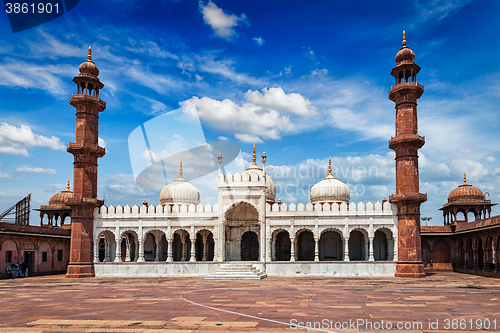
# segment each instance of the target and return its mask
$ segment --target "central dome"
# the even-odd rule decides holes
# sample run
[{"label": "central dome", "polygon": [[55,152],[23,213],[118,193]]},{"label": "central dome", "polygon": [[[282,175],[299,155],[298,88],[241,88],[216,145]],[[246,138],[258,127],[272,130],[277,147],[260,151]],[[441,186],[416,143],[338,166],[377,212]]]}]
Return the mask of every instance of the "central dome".
[{"label": "central dome", "polygon": [[160,196],[160,200],[162,205],[169,204],[184,204],[188,205],[192,204],[197,205],[200,203],[200,193],[197,188],[184,179],[182,175],[182,159],[180,165],[179,178],[170,184],[164,187],[161,191]]},{"label": "central dome", "polygon": [[313,186],[310,191],[310,197],[311,203],[339,202],[343,202],[348,203],[350,199],[350,191],[348,187],[342,182],[333,177],[331,171],[331,159],[330,157],[329,162],[328,176]]}]

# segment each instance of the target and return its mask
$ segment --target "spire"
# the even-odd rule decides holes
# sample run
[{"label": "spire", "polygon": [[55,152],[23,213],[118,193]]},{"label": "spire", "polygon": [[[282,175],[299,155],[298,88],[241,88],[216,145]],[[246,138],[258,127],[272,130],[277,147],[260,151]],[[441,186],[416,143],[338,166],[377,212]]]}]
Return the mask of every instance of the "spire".
[{"label": "spire", "polygon": [[329,165],[328,172],[328,176],[332,176],[331,160],[331,155],[329,158]]},{"label": "spire", "polygon": [[88,61],[92,61],[92,57],[91,46],[89,46],[88,51]]},{"label": "spire", "polygon": [[180,178],[182,179],[183,177],[183,173],[182,162],[182,158],[180,161],[179,177]]},{"label": "spire", "polygon": [[256,154],[255,143],[253,146],[253,155],[252,162],[252,166],[257,166],[256,161]]},{"label": "spire", "polygon": [[463,181],[464,181],[463,185],[467,185],[466,173],[464,170],[464,176]]},{"label": "spire", "polygon": [[70,191],[70,181],[68,178],[67,186],[67,190],[65,191]]},{"label": "spire", "polygon": [[407,47],[406,36],[404,29],[403,31],[403,39],[402,44],[403,48],[406,47]]}]

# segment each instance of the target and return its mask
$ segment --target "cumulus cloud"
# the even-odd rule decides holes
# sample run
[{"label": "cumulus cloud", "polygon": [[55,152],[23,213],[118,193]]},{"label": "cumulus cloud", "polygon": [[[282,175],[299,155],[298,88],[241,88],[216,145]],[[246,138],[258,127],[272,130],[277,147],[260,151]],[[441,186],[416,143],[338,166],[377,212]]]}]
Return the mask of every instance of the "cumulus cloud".
[{"label": "cumulus cloud", "polygon": [[487,162],[491,162],[492,163],[496,161],[496,158],[492,156],[487,156],[486,159]]},{"label": "cumulus cloud", "polygon": [[265,107],[279,111],[290,112],[301,115],[313,115],[316,113],[315,108],[311,106],[311,102],[298,93],[294,93],[286,94],[281,86],[276,88],[266,88],[262,89],[262,92],[249,90],[245,95],[247,101],[261,107]]},{"label": "cumulus cloud", "polygon": [[238,36],[234,28],[241,24],[248,24],[246,16],[244,13],[239,16],[231,13],[227,13],[217,6],[214,2],[210,1],[208,3],[204,3],[200,1],[199,6],[199,11],[202,13],[204,22],[211,27],[214,32],[216,36],[229,41]]},{"label": "cumulus cloud", "polygon": [[199,98],[195,97],[180,103],[184,112],[200,119],[214,128],[234,133],[236,138],[244,142],[262,142],[262,139],[280,139],[282,134],[295,133],[313,125],[300,119],[316,114],[315,108],[311,106],[311,102],[299,94],[294,93],[286,94],[282,88],[265,88],[261,92],[249,90],[245,95],[247,102],[240,105],[231,100],[227,99],[221,101],[206,97]]},{"label": "cumulus cloud", "polygon": [[9,174],[0,172],[0,179],[12,179],[12,176]]},{"label": "cumulus cloud", "polygon": [[16,169],[17,172],[28,173],[33,173],[44,174],[53,175],[57,173],[58,172],[54,169],[37,167],[33,167],[29,165],[20,165],[22,166],[18,166]]},{"label": "cumulus cloud", "polygon": [[225,142],[229,141],[229,138],[224,136],[219,136],[218,139],[219,141],[223,141]]},{"label": "cumulus cloud", "polygon": [[30,126],[25,125],[21,125],[18,127],[9,124],[3,121],[0,125],[0,153],[28,156],[27,148],[36,147],[46,147],[55,150],[62,150],[66,147],[61,143],[60,139],[54,136],[47,137],[33,133]]},{"label": "cumulus cloud", "polygon": [[261,37],[253,37],[252,39],[257,45],[262,46],[265,42],[265,40]]}]

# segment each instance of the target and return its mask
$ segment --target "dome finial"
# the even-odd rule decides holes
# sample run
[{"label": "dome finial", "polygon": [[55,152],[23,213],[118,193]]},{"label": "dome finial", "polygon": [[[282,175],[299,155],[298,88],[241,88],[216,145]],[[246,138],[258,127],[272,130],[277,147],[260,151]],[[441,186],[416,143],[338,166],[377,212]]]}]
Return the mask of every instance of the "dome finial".
[{"label": "dome finial", "polygon": [[92,57],[91,46],[89,46],[88,51],[88,61],[92,61]]},{"label": "dome finial", "polygon": [[179,178],[183,178],[183,173],[182,162],[182,158],[180,161],[179,177]]},{"label": "dome finial", "polygon": [[256,161],[256,154],[255,143],[253,146],[253,155],[252,162],[252,166],[257,166]]},{"label": "dome finial", "polygon": [[467,185],[466,173],[464,170],[464,176],[463,181],[464,181],[463,185]]},{"label": "dome finial", "polygon": [[328,176],[332,176],[331,160],[331,155],[329,158],[329,165],[328,172]]},{"label": "dome finial", "polygon": [[68,178],[67,187],[67,191],[70,191],[70,181]]},{"label": "dome finial", "polygon": [[406,37],[405,31],[403,29],[403,37],[402,46],[405,47],[407,46]]}]

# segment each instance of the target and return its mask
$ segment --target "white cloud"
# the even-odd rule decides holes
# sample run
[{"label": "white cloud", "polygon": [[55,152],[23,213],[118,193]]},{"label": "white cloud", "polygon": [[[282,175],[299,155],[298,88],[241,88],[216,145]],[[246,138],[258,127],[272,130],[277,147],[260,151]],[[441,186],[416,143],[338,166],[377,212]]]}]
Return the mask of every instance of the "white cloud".
[{"label": "white cloud", "polygon": [[12,179],[12,176],[9,174],[0,172],[0,178],[3,179]]},{"label": "white cloud", "polygon": [[225,142],[229,141],[229,138],[228,138],[224,136],[219,136],[218,139],[220,141],[224,141]]},{"label": "white cloud", "polygon": [[492,163],[496,161],[496,158],[492,156],[487,156],[486,159],[487,162],[491,162]]},{"label": "white cloud", "polygon": [[18,166],[16,169],[17,172],[29,173],[33,173],[44,174],[53,175],[57,173],[58,172],[54,169],[46,168],[46,169],[39,167],[33,167],[29,165],[20,165],[22,166]]},{"label": "white cloud", "polygon": [[438,20],[442,20],[447,17],[453,15],[457,13],[466,5],[473,0],[422,0],[417,2],[417,6],[418,6],[421,12],[421,21]]},{"label": "white cloud", "polygon": [[183,107],[183,112],[194,117],[199,116],[200,119],[214,128],[234,133],[236,138],[244,142],[262,142],[262,139],[279,139],[283,134],[296,133],[315,125],[303,120],[315,114],[315,108],[311,106],[311,102],[299,94],[286,94],[282,88],[266,88],[259,92],[249,90],[245,95],[249,103],[240,104],[228,99],[220,101],[207,97],[194,97],[179,104]]},{"label": "white cloud", "polygon": [[262,89],[262,94],[261,92],[249,90],[245,95],[247,101],[256,105],[280,111],[291,112],[300,115],[312,115],[316,114],[315,108],[311,106],[311,102],[298,93],[292,93],[286,94],[282,87],[276,88],[266,88]]},{"label": "white cloud", "polygon": [[235,137],[239,140],[246,143],[262,143],[263,141],[257,136],[246,134],[235,134]]},{"label": "white cloud", "polygon": [[261,37],[253,37],[252,39],[257,45],[262,46],[265,42],[265,40]]},{"label": "white cloud", "polygon": [[0,125],[0,153],[20,155],[28,156],[27,148],[38,146],[41,147],[47,147],[54,150],[62,150],[66,147],[61,143],[60,139],[54,136],[47,137],[33,133],[29,125],[21,125],[18,127],[9,124],[3,121]]},{"label": "white cloud", "polygon": [[199,9],[203,16],[204,22],[211,27],[214,32],[216,36],[229,41],[238,36],[234,28],[240,24],[248,24],[245,13],[239,16],[231,14],[225,12],[214,3],[210,1],[206,4],[200,1],[199,5]]},{"label": "white cloud", "polygon": [[98,137],[98,146],[103,147],[101,148],[106,148],[106,144],[105,140],[100,137]]}]

